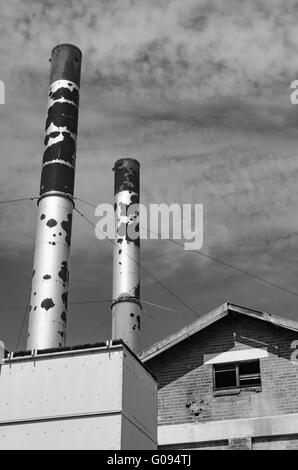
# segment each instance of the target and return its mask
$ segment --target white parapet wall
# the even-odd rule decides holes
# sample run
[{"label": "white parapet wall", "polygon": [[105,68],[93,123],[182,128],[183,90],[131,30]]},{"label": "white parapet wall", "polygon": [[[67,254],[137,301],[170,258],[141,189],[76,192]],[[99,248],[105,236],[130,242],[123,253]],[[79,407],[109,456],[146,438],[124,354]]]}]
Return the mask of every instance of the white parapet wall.
[{"label": "white parapet wall", "polygon": [[138,359],[120,340],[108,345],[102,344],[84,347],[47,350],[1,358],[0,370],[0,449],[99,449],[108,450],[131,449],[144,449],[153,450],[157,448],[157,385],[155,380]]},{"label": "white parapet wall", "polygon": [[0,363],[1,363],[5,355],[5,346],[3,342],[1,340],[0,343]]}]

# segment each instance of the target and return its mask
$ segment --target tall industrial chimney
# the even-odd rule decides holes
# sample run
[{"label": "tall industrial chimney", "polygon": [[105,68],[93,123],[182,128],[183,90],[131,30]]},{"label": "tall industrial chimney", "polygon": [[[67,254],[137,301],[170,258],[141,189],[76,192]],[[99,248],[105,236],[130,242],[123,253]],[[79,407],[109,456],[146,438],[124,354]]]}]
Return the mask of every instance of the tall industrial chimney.
[{"label": "tall industrial chimney", "polygon": [[129,346],[132,351],[137,352],[140,333],[141,320],[140,315],[141,308],[140,303],[140,249],[139,226],[139,162],[131,158],[124,158],[116,161],[114,168],[115,176],[115,213],[116,235],[113,256],[113,292],[112,315],[112,339],[121,339]]},{"label": "tall industrial chimney", "polygon": [[29,321],[27,343],[27,349],[41,349],[64,346],[66,328],[69,266],[72,221],[76,150],[81,62],[82,54],[78,48],[70,44],[60,44],[53,49],[51,57],[51,67],[48,103],[48,113],[46,123],[45,149],[43,157],[40,191],[40,196],[38,202],[38,219],[35,248]]}]

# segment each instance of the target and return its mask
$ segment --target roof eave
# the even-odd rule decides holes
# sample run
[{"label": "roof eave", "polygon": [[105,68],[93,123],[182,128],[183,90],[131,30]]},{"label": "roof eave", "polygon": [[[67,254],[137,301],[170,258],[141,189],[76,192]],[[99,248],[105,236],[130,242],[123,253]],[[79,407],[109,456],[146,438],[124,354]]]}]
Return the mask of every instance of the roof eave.
[{"label": "roof eave", "polygon": [[209,326],[225,316],[230,312],[241,314],[253,318],[293,331],[298,332],[298,322],[289,319],[264,312],[236,305],[229,302],[226,302],[208,313],[204,315],[194,322],[175,333],[157,342],[140,355],[140,359],[144,362],[146,362],[165,351]]},{"label": "roof eave", "polygon": [[204,315],[194,322],[175,333],[157,342],[150,347],[141,354],[140,359],[144,362],[146,362],[162,352],[163,352],[189,337],[205,328],[221,318],[222,318],[228,314],[229,304],[226,302],[210,312]]}]

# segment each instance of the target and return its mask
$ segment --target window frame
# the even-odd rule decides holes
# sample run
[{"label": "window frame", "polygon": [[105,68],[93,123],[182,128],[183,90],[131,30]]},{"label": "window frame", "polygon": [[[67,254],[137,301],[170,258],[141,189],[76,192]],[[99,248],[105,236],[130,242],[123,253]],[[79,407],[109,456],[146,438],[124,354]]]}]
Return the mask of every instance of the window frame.
[{"label": "window frame", "polygon": [[[251,359],[253,360],[238,361],[223,363],[212,364],[213,387],[213,392],[218,392],[228,390],[251,388],[262,387],[261,369],[260,364],[260,359]],[[216,370],[216,366],[220,365],[234,366],[235,373],[236,377],[236,385],[234,386],[220,387],[216,387]],[[259,373],[255,374],[244,374],[240,375],[239,368],[240,365],[250,363],[254,363],[254,362],[258,363],[259,367]],[[251,385],[246,384],[241,386],[241,378],[247,379],[251,377],[253,378],[255,377],[259,379],[259,383]]]}]

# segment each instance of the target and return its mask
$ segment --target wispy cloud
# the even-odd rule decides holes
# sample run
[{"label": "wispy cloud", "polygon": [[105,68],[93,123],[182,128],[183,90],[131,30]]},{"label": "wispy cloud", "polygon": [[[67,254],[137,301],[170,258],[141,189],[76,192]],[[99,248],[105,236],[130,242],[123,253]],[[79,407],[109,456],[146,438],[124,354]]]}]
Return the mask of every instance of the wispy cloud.
[{"label": "wispy cloud", "polygon": [[[1,124],[0,199],[36,195],[39,185],[46,104],[50,51],[58,42],[71,42],[82,48],[83,60],[76,185],[76,194],[95,203],[112,201],[113,162],[120,156],[132,155],[142,162],[142,198],[144,202],[191,202],[204,204],[204,251],[233,262],[281,283],[295,285],[298,269],[295,257],[298,226],[296,220],[298,159],[297,154],[297,108],[290,103],[290,83],[297,78],[298,1],[225,0],[152,0],[70,0],[64,1],[12,0],[1,5],[0,30],[0,78],[6,84],[6,104],[0,106]],[[275,311],[283,306],[294,313],[296,300],[286,300],[279,295],[197,256],[192,256],[167,244],[147,241],[143,247],[143,262],[158,276],[163,279],[202,313],[227,298],[250,304],[250,297],[257,299],[256,306]],[[34,203],[0,207],[0,245],[2,250],[5,281],[26,298],[26,286],[18,279],[15,285],[15,271],[19,257],[20,273],[31,272],[30,252],[34,239],[36,210]],[[91,229],[76,218],[73,242],[72,292],[82,296],[105,296],[110,287],[111,271],[104,268],[102,260],[110,256],[106,246],[97,241]],[[146,279],[144,286],[146,296],[168,303],[173,301]],[[12,302],[12,288],[7,287],[2,303]],[[159,331],[164,333],[182,323],[177,319]],[[72,327],[73,339],[79,336],[78,316]],[[143,340],[148,342],[155,335],[154,328],[147,325],[149,333]]]}]

